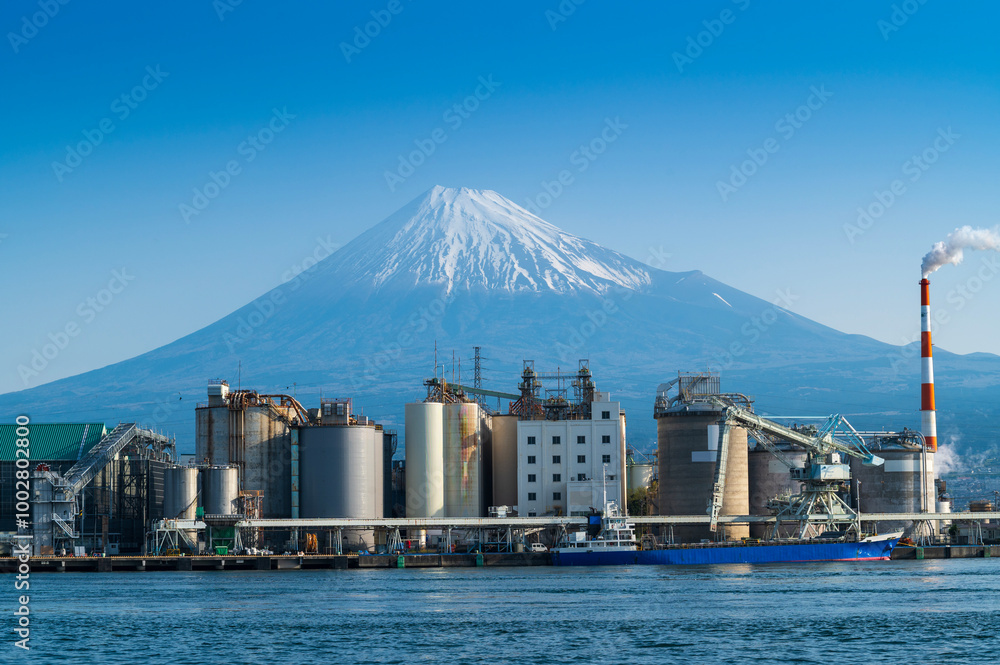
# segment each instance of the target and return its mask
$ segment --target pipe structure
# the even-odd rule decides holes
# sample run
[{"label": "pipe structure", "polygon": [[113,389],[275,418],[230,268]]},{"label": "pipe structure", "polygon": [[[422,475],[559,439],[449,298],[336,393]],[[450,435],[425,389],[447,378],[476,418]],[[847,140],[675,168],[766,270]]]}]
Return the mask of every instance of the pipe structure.
[{"label": "pipe structure", "polygon": [[937,448],[936,415],[932,351],[931,322],[929,300],[929,280],[925,278],[920,281],[921,293],[921,429],[928,452],[936,452]]}]

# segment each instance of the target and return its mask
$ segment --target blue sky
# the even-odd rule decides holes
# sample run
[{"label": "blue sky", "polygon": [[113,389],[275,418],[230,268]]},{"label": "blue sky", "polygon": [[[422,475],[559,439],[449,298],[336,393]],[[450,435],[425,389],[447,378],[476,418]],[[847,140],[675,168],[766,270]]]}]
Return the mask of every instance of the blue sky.
[{"label": "blue sky", "polygon": [[[252,2],[92,3],[6,2],[0,13],[0,82],[5,93],[0,103],[0,274],[7,325],[0,329],[0,392],[26,387],[16,368],[69,324],[79,329],[34,385],[134,356],[194,331],[272,288],[321,248],[348,241],[435,184],[493,189],[521,204],[541,202],[540,215],[562,228],[668,270],[698,270],[770,301],[778,291],[794,293],[793,310],[835,328],[901,344],[919,330],[917,282],[921,255],[958,225],[996,226],[999,193],[996,157],[1000,143],[1000,50],[995,35],[1000,9],[988,3],[907,2],[767,3],[751,0],[680,3],[453,3],[387,2],[266,4]],[[1000,281],[982,256],[970,255],[965,266],[944,268],[933,277],[935,304],[952,311],[935,342],[955,352],[1000,351]],[[430,141],[435,149],[402,182],[386,183],[401,157]],[[580,161],[579,149],[598,138],[609,120],[621,129],[603,153]],[[574,179],[550,202],[542,195],[563,169]],[[861,229],[858,207],[878,212],[895,183],[898,194]],[[745,182],[730,175],[756,155]],[[473,96],[463,117],[448,110]],[[214,196],[198,202],[195,189]]]}]

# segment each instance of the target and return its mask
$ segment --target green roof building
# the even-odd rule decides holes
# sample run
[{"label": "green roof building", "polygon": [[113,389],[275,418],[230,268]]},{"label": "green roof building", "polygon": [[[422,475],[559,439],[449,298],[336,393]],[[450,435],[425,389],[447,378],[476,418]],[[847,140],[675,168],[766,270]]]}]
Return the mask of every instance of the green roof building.
[{"label": "green roof building", "polygon": [[[163,455],[129,445],[99,471],[84,490],[78,503],[77,527],[83,536],[76,542],[89,550],[122,551],[137,552],[141,550],[150,520],[162,518],[164,469],[170,461]],[[40,463],[46,463],[52,471],[64,475],[111,431],[102,423],[31,423],[28,427],[30,472]],[[17,424],[0,422],[0,532],[15,532],[15,497],[17,489]]]},{"label": "green roof building", "polygon": [[[76,462],[92,448],[108,431],[103,423],[81,423],[37,424],[31,423],[29,427],[29,460],[46,462],[67,461]],[[17,424],[0,424],[0,461],[15,461],[16,439]]]}]

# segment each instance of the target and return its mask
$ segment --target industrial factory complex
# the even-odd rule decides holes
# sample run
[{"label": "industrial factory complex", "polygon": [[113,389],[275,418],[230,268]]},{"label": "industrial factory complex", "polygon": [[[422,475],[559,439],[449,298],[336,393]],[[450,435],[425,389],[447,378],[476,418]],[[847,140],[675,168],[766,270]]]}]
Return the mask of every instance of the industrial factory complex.
[{"label": "industrial factory complex", "polygon": [[586,360],[573,372],[543,372],[525,360],[516,391],[498,392],[434,377],[413,388],[415,400],[405,405],[405,456],[397,454],[398,433],[363,415],[348,396],[303,406],[294,396],[233,388],[223,379],[208,381],[206,401],[196,406],[195,455],[178,456],[174,440],[137,424],[0,424],[0,546],[8,550],[20,539],[30,539],[35,556],[253,554],[317,555],[540,551],[591,525],[610,500],[622,507],[641,494],[641,513],[629,516],[640,529],[643,547],[679,543],[751,543],[760,541],[829,538],[900,530],[916,542],[982,543],[998,536],[991,504],[972,506],[976,513],[953,513],[943,482],[935,477],[936,436],[927,279],[922,281],[923,357],[921,430],[859,432],[840,414],[805,422],[759,415],[748,395],[725,391],[719,373],[677,373],[650,395],[651,413],[630,416],[656,419],[657,447],[651,456],[627,448],[626,414],[610,392],[599,390]]}]

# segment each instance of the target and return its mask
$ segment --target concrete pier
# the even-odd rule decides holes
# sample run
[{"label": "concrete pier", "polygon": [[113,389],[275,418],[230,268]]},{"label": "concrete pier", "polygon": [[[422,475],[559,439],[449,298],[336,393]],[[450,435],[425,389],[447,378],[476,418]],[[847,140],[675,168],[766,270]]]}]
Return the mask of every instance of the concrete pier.
[{"label": "concrete pier", "polygon": [[[34,557],[30,559],[31,573],[50,572],[105,572],[220,571],[319,570],[342,570],[362,568],[418,568],[551,566],[550,553],[521,552],[517,553],[490,553],[378,555],[349,555],[183,556],[48,557]],[[1000,557],[1000,546],[955,546],[895,547],[892,560],[979,558]],[[15,558],[3,556],[0,560],[0,573],[16,573],[19,561]]]},{"label": "concrete pier", "polygon": [[[337,570],[361,568],[400,568],[503,566],[528,566],[551,565],[549,553],[520,553],[454,554],[361,555],[353,554],[345,555],[189,556],[123,556],[101,557],[32,557],[30,561],[31,573],[50,572],[133,572],[196,571]],[[16,573],[19,561],[15,558],[4,557],[0,559],[0,573]]]}]

